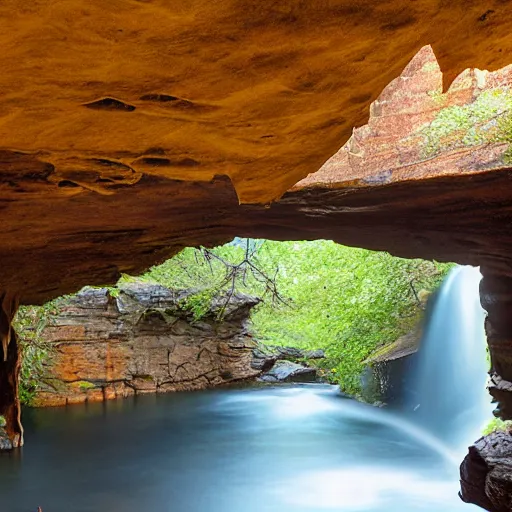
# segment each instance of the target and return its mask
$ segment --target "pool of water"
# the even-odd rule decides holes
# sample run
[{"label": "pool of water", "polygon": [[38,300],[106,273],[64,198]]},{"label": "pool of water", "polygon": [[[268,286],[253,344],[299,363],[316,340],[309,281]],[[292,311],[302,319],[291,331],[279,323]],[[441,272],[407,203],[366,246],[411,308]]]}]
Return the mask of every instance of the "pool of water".
[{"label": "pool of water", "polygon": [[322,385],[299,385],[290,387],[211,391],[145,396],[103,403],[25,411],[26,446],[18,452],[0,455],[0,509],[4,512],[36,512],[38,505],[45,512],[309,512],[334,511],[363,512],[470,512],[482,509],[462,503],[458,497],[458,457],[446,447],[383,411],[341,397],[333,387]]}]

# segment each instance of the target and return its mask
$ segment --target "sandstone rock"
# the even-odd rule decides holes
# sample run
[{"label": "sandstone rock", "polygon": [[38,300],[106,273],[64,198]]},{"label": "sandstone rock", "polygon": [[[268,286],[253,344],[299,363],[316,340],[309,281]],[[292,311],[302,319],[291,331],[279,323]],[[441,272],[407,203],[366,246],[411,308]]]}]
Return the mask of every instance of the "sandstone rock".
[{"label": "sandstone rock", "polygon": [[491,512],[510,512],[512,508],[512,435],[507,432],[497,432],[480,439],[471,447],[461,466],[461,496],[464,501],[475,504]]},{"label": "sandstone rock", "polygon": [[288,361],[279,361],[274,364],[272,368],[257,379],[263,382],[315,382],[317,379],[316,369],[307,367],[302,365]]},{"label": "sandstone rock", "polygon": [[[504,157],[508,143],[493,143],[447,150],[433,158],[420,158],[417,149],[423,142],[416,130],[448,99],[459,104],[472,101],[481,91],[510,86],[510,68],[492,74],[476,70],[463,73],[443,96],[443,91],[464,68],[494,69],[507,64],[512,49],[510,8],[502,1],[445,3],[423,0],[412,3],[399,0],[372,5],[353,1],[284,3],[261,7],[247,1],[215,3],[193,0],[179,10],[143,1],[121,9],[105,2],[80,0],[31,4],[15,0],[0,7],[2,53],[1,100],[0,202],[3,216],[0,277],[2,289],[20,297],[22,303],[35,304],[78,289],[82,285],[115,282],[121,272],[135,274],[186,246],[222,243],[235,235],[284,239],[326,238],[350,245],[388,251],[404,257],[422,257],[482,266],[489,309],[488,332],[495,373],[512,383],[511,330],[507,320],[512,293],[510,165]],[[354,137],[317,173],[298,184],[269,209],[261,206],[282,195],[294,182],[316,171],[345,141],[358,125]],[[428,43],[439,56],[443,76],[422,50],[418,58],[406,66],[415,52]],[[406,67],[405,71],[388,89],[384,87]]]},{"label": "sandstone rock", "polygon": [[[346,6],[327,7],[316,2],[300,7],[289,5],[283,19],[273,8],[238,10],[233,19],[232,4],[204,5],[200,9],[214,10],[196,42],[190,31],[197,22],[197,16],[161,16],[167,9],[158,9],[158,17],[151,2],[138,5],[151,20],[152,35],[135,29],[141,18],[103,4],[92,7],[89,17],[67,14],[65,50],[58,30],[49,22],[43,35],[38,29],[63,8],[40,6],[13,24],[8,7],[0,11],[0,25],[7,20],[10,29],[3,32],[4,47],[10,49],[0,56],[7,61],[0,87],[17,93],[0,101],[0,117],[7,119],[0,131],[5,149],[0,151],[0,196],[6,242],[0,250],[2,288],[19,294],[22,303],[34,304],[74,291],[83,285],[116,282],[120,272],[135,274],[190,245],[223,243],[237,234],[278,239],[329,238],[352,245],[388,250],[406,256],[504,266],[505,238],[508,221],[508,167],[503,161],[507,143],[478,145],[443,152],[433,159],[423,157],[422,124],[430,122],[444,105],[471,103],[483,91],[510,87],[510,69],[491,73],[466,70],[444,94],[442,68],[446,85],[468,66],[492,64],[494,69],[506,54],[509,13],[498,0],[492,0],[493,8],[478,15],[479,6],[447,5],[440,11],[432,0],[414,2],[418,17],[399,27],[402,44],[396,47],[389,32],[410,5],[395,12],[392,3],[378,8],[378,16],[361,14],[368,8],[345,2]],[[130,21],[133,37],[98,51],[95,32],[105,30],[105,20],[118,27]],[[106,73],[98,80],[92,78],[126,45],[134,73]],[[262,52],[253,39],[267,36],[245,28],[258,20],[278,35],[280,43]],[[165,41],[177,41],[200,75],[184,73],[183,62]],[[336,21],[351,25],[366,42],[352,56],[355,41]],[[447,36],[462,27],[480,41],[478,48],[465,38]],[[428,46],[410,61],[424,43],[442,48],[440,67]],[[282,196],[291,185],[310,174],[270,209],[261,205]],[[304,76],[303,48],[309,48],[310,76]],[[179,60],[180,66],[161,66],[160,55]],[[491,180],[500,197],[488,198],[485,182]],[[181,92],[158,91],[162,84],[174,84]],[[415,23],[429,11],[426,24],[419,33]],[[87,24],[89,31],[71,29],[74,21]],[[38,80],[20,79],[20,74],[36,72]],[[34,60],[28,44],[45,54]],[[65,51],[67,67],[57,58],[55,51]],[[195,0],[185,9],[192,14],[202,0]],[[383,67],[378,55],[386,55],[386,65],[376,74],[374,66]],[[438,225],[435,211],[451,221]],[[376,23],[375,32],[357,27]],[[36,43],[41,36],[57,46]],[[331,158],[357,126],[349,142]],[[121,127],[129,120],[130,130],[118,130],[120,116]],[[221,60],[208,58],[202,52],[212,52]],[[501,52],[496,52],[493,36],[499,40]],[[226,68],[223,56],[235,60]],[[450,11],[457,17],[457,24],[450,22]],[[94,52],[83,49],[94,41]],[[77,9],[85,0],[72,0]],[[340,66],[351,68],[349,73],[340,72]],[[37,63],[18,69],[19,63]]]},{"label": "sandstone rock", "polygon": [[[36,405],[60,405],[90,401],[98,401],[137,394],[206,388],[257,376],[261,372],[251,367],[252,353],[255,344],[247,330],[246,322],[251,308],[260,301],[256,298],[241,294],[235,295],[226,307],[225,298],[220,297],[212,303],[210,311],[199,321],[194,321],[192,314],[183,307],[182,300],[191,292],[170,290],[162,286],[136,282],[121,286],[115,297],[106,289],[86,288],[76,295],[61,301],[56,313],[42,335],[53,344],[55,352],[48,376],[36,399]],[[218,322],[215,315],[224,308],[223,322]]]}]

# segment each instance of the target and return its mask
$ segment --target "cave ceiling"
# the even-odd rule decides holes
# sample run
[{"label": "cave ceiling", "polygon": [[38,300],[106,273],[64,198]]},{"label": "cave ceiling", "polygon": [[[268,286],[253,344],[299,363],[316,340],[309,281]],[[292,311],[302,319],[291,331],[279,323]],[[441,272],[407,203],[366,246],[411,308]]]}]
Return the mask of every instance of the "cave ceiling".
[{"label": "cave ceiling", "polygon": [[[479,179],[500,190],[500,205],[508,200],[509,171],[500,159],[504,148],[451,152],[429,166],[404,168],[398,161],[381,168],[340,164],[334,156],[357,128],[367,124],[371,105],[422,48],[429,44],[439,64],[432,87],[446,90],[466,68],[496,70],[510,63],[512,14],[506,1],[372,0],[251,1],[77,0],[5,0],[0,6],[0,200],[2,228],[0,283],[26,303],[38,303],[86,284],[110,283],[122,272],[137,272],[188,245],[221,243],[236,234],[277,238],[321,236],[356,245],[392,250],[398,254],[477,262],[489,237],[466,215],[454,216],[455,237],[439,223],[469,195]],[[472,195],[486,216],[495,216],[496,201]],[[441,193],[434,183],[446,183],[456,194]],[[501,264],[491,248],[493,266]],[[439,204],[436,215],[428,205]],[[421,188],[420,181],[435,180]],[[434,215],[438,224],[426,222]]]}]

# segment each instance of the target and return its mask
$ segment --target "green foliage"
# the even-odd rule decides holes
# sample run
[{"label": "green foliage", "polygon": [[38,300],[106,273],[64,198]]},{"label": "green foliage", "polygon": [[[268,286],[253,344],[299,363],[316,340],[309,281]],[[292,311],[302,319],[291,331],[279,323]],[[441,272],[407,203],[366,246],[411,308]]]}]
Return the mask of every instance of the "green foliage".
[{"label": "green foliage", "polygon": [[[170,288],[196,290],[183,300],[181,306],[193,313],[194,319],[198,320],[211,311],[212,299],[221,295],[225,295],[228,301],[231,295],[237,291],[252,293],[262,296],[271,294],[275,300],[277,295],[272,285],[272,281],[259,265],[259,251],[262,245],[262,241],[243,239],[235,239],[232,243],[219,247],[214,250],[187,248],[170,260],[161,265],[154,267],[139,279],[159,283]],[[223,308],[219,308],[217,315],[220,320],[223,314]]]},{"label": "green foliage", "polygon": [[79,381],[75,383],[80,389],[85,391],[86,390],[94,388],[95,386],[94,384],[88,381]]},{"label": "green foliage", "polygon": [[473,103],[461,106],[452,106],[442,109],[433,121],[421,131],[425,139],[425,157],[431,157],[435,155],[441,150],[451,149],[456,147],[477,145],[489,142],[512,142],[512,92],[501,89],[493,89],[481,93]]},{"label": "green foliage", "polygon": [[108,292],[111,297],[114,298],[118,298],[120,293],[120,289],[116,287],[107,287]]},{"label": "green foliage", "polygon": [[215,292],[214,288],[207,288],[207,289],[199,291],[190,295],[185,299],[184,299],[180,305],[185,309],[189,310],[193,315],[194,320],[199,320],[205,316],[211,309],[211,305]]},{"label": "green foliage", "polygon": [[[364,361],[373,353],[409,331],[417,322],[422,310],[422,297],[438,286],[451,265],[425,261],[400,259],[385,253],[345,247],[330,241],[287,242],[235,239],[232,243],[211,250],[187,249],[138,278],[124,275],[119,282],[146,281],[159,283],[170,288],[194,290],[183,302],[182,306],[190,311],[196,320],[210,312],[213,298],[239,292],[264,297],[264,301],[252,313],[253,332],[258,339],[269,344],[311,349],[322,348],[326,353],[326,359],[318,362],[320,372],[348,393],[358,394]],[[45,376],[45,368],[52,355],[51,345],[42,339],[41,332],[48,323],[55,302],[38,308],[21,308],[16,319],[16,326],[22,349],[21,396],[24,403],[30,403]],[[84,381],[77,384],[82,389],[89,389],[94,384]],[[117,296],[120,289],[110,288],[111,296]]]},{"label": "green foliage", "polygon": [[[345,247],[330,241],[298,242],[256,241],[252,262],[268,276],[275,276],[275,285],[286,301],[268,300],[276,296],[270,292],[268,282],[260,279],[253,273],[237,276],[234,285],[238,291],[268,298],[252,312],[253,330],[257,338],[270,344],[293,346],[309,349],[320,348],[326,350],[327,358],[319,364],[330,379],[340,384],[345,392],[358,393],[363,362],[377,348],[395,340],[413,327],[421,307],[416,291],[425,290],[430,291],[437,287],[451,265],[419,260],[407,260],[393,257],[389,254]],[[200,316],[215,294],[230,288],[233,283],[226,281],[226,266],[216,258],[205,259],[197,249],[186,249],[162,265],[152,268],[143,278],[174,288],[194,288],[198,290],[188,305],[196,317]],[[215,254],[236,265],[246,257],[246,251],[240,241],[212,250]]]},{"label": "green foliage", "polygon": [[494,432],[505,431],[512,431],[512,421],[508,420],[509,421],[504,421],[498,418],[493,418],[483,430],[483,435],[488,435]]},{"label": "green foliage", "polygon": [[5,427],[6,425],[6,421],[4,416],[2,415],[0,415],[0,428]]},{"label": "green foliage", "polygon": [[14,327],[17,333],[19,345],[21,352],[21,364],[19,390],[20,400],[22,404],[30,405],[45,376],[46,371],[45,366],[52,361],[53,348],[51,344],[42,338],[41,333],[48,324],[50,316],[55,309],[56,301],[47,303],[43,306],[21,306],[14,320]]},{"label": "green foliage", "polygon": [[449,266],[418,260],[406,260],[393,257],[386,253],[344,247],[329,241],[301,242],[269,243],[266,249],[280,266],[277,284],[282,294],[291,298],[292,306],[276,311],[266,303],[254,312],[253,321],[256,333],[261,339],[275,344],[292,345],[307,349],[322,348],[326,351],[327,359],[321,363],[332,380],[339,383],[345,392],[358,394],[363,363],[379,346],[392,342],[413,327],[420,306],[414,290],[426,289],[431,290],[439,284]]}]

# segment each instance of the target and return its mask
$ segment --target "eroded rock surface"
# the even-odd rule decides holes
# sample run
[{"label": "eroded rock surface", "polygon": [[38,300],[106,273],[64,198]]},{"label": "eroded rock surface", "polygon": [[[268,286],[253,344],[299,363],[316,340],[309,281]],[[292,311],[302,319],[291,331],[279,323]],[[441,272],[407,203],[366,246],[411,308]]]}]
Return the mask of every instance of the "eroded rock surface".
[{"label": "eroded rock surface", "polygon": [[[206,182],[218,174],[229,176],[243,202],[267,202],[277,197],[301,178],[314,171],[348,139],[353,127],[366,123],[369,106],[422,46],[431,44],[438,55],[448,83],[468,67],[494,68],[507,65],[512,46],[509,36],[512,16],[505,1],[495,0],[442,3],[432,0],[375,2],[347,0],[297,2],[293,0],[257,3],[247,0],[210,2],[203,0],[108,3],[101,0],[37,0],[30,2],[11,0],[0,6],[1,77],[0,136],[5,153],[1,173],[19,189],[39,181],[40,200],[57,186],[68,201],[78,195],[119,193],[139,182],[143,176]],[[25,172],[15,168],[20,159],[26,162]]]},{"label": "eroded rock surface", "polygon": [[512,508],[512,435],[508,432],[497,432],[480,439],[471,447],[461,466],[461,496],[464,501],[475,504],[491,512],[510,512]]},{"label": "eroded rock surface", "polygon": [[[235,235],[251,234],[269,238],[329,238],[354,245],[387,249],[399,254],[482,263],[483,258],[502,263],[503,247],[488,249],[484,229],[488,198],[471,189],[475,173],[507,169],[502,157],[508,144],[487,144],[448,151],[431,159],[421,154],[422,136],[409,133],[433,118],[446,102],[469,103],[483,90],[507,83],[508,73],[460,72],[467,67],[494,68],[509,63],[511,12],[500,0],[443,4],[430,0],[385,2],[288,2],[255,8],[250,2],[212,3],[196,0],[171,8],[160,1],[131,3],[122,9],[97,1],[19,3],[15,0],[0,7],[2,62],[0,113],[0,204],[5,242],[0,248],[0,287],[19,295],[22,303],[34,304],[79,289],[82,285],[115,282],[121,271],[134,274],[190,245],[222,243]],[[429,194],[429,207],[450,217],[450,223],[417,225],[417,194]],[[356,131],[349,143],[318,173],[312,175],[270,209],[263,207],[308,174],[315,173],[370,115],[369,127]],[[492,178],[502,197],[493,198],[502,208],[507,196],[508,171]],[[409,66],[410,59],[426,44],[432,44],[448,82],[455,80],[445,97],[442,91],[443,77],[431,50],[424,48]],[[453,176],[447,183],[461,191],[463,204],[444,183],[434,181],[441,176]],[[465,218],[462,228],[456,224],[475,207],[485,213]],[[494,245],[506,238],[493,210],[494,223],[500,234]],[[402,226],[381,226],[385,220],[397,219]],[[325,214],[336,210],[343,220]],[[329,196],[334,187],[342,197]]]},{"label": "eroded rock surface", "polygon": [[247,329],[246,324],[250,309],[258,303],[258,299],[238,294],[229,301],[222,322],[217,321],[217,314],[224,305],[222,296],[213,303],[210,311],[197,321],[182,303],[191,292],[177,292],[158,285],[134,283],[122,286],[115,298],[104,288],[87,288],[69,299],[64,299],[41,336],[52,343],[54,354],[42,389],[36,397],[36,405],[59,405],[89,401],[99,401],[136,394],[201,389],[259,376],[260,371],[251,366],[255,344]]}]

